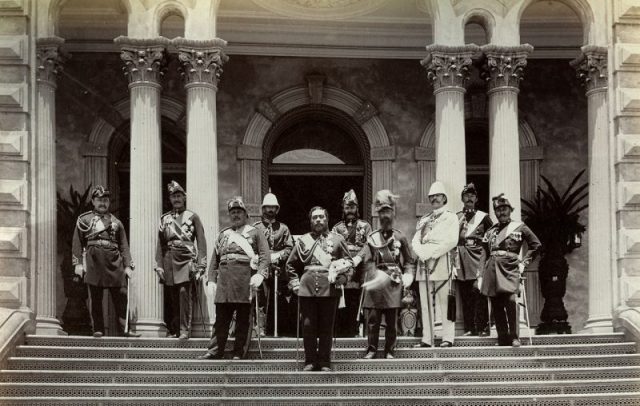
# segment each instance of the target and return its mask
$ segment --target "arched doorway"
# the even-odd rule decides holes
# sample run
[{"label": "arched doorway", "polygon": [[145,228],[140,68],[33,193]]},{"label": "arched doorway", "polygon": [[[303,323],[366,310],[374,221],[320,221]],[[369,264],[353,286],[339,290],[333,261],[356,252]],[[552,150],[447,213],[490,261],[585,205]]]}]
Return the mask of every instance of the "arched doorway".
[{"label": "arched doorway", "polygon": [[280,219],[289,226],[293,234],[302,234],[308,231],[309,223],[306,214],[311,207],[319,205],[328,209],[330,226],[339,221],[341,217],[341,198],[348,189],[354,189],[360,202],[360,213],[363,218],[369,218],[370,195],[364,192],[370,190],[371,166],[368,159],[370,148],[365,135],[355,122],[343,113],[333,107],[306,106],[294,110],[282,117],[270,130],[263,145],[263,194],[270,189],[278,196],[281,206]]}]

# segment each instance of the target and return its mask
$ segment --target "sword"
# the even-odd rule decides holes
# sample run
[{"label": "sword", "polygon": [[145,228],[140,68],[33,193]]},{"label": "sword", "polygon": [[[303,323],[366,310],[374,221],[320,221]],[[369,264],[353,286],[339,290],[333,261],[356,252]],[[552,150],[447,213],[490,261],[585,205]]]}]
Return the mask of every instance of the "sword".
[{"label": "sword", "polygon": [[[432,299],[430,289],[431,288],[430,283],[430,278],[429,280],[431,270],[426,266],[426,263],[424,263],[425,268],[426,288],[427,304],[428,312],[428,316],[430,331],[430,344],[435,347],[434,334],[434,325],[433,314]],[[434,288],[435,291],[435,285]],[[435,267],[435,262],[434,265]],[[424,336],[424,331],[423,334]]]},{"label": "sword", "polygon": [[199,292],[199,288],[201,284],[202,279],[198,279],[194,285],[195,294],[196,302],[198,306],[201,313],[201,320],[203,331],[204,336],[206,337],[206,330],[204,318],[205,318],[204,311],[202,305],[202,303]]},{"label": "sword", "polygon": [[127,299],[126,308],[125,325],[124,330],[125,336],[129,331],[129,314],[130,310],[129,293],[129,281],[127,277]]},{"label": "sword", "polygon": [[274,273],[274,337],[278,337],[278,283],[279,269],[276,269]]},{"label": "sword", "polygon": [[533,345],[529,317],[528,312],[528,308],[526,295],[525,278],[521,276],[520,281],[522,285],[523,302],[523,304],[525,315],[525,320],[527,325],[529,342],[530,342],[530,345]]},{"label": "sword", "polygon": [[296,368],[299,369],[299,351],[300,321],[300,298],[296,295],[297,306],[296,323]]},{"label": "sword", "polygon": [[256,324],[255,329],[257,334],[258,340],[258,345],[260,357],[262,360],[263,356],[262,354],[261,339],[260,334],[259,313],[259,306],[257,298],[257,293],[254,297],[253,292],[253,288],[251,288],[250,291],[250,301],[254,301],[255,303],[255,312]]}]

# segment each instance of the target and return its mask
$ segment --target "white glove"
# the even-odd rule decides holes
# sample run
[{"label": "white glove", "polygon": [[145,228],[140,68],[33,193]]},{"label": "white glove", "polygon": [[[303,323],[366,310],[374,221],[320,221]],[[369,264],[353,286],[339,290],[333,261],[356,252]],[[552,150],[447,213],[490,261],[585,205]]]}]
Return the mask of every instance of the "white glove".
[{"label": "white glove", "polygon": [[329,269],[328,275],[328,279],[329,283],[335,283],[337,276],[337,270],[332,264]]},{"label": "white glove", "polygon": [[413,282],[414,278],[412,274],[408,273],[404,273],[403,275],[402,273],[402,279],[403,287],[406,289],[410,287]]},{"label": "white glove", "polygon": [[453,268],[452,266],[452,277],[453,279],[457,279],[458,277],[458,268],[454,266]]},{"label": "white glove", "polygon": [[250,281],[249,285],[250,283],[251,288],[256,289],[260,288],[259,287],[262,283],[264,279],[264,278],[260,273],[256,273],[251,277]]},{"label": "white glove", "polygon": [[256,254],[255,256],[251,258],[250,263],[250,268],[254,270],[257,270],[258,268],[258,257]]},{"label": "white glove", "polygon": [[130,279],[132,278],[132,274],[133,272],[131,268],[130,267],[126,267],[124,270],[125,274],[128,279]]},{"label": "white glove", "polygon": [[277,253],[271,253],[270,260],[272,264],[276,264],[280,259],[280,254],[279,252]]},{"label": "white glove", "polygon": [[482,277],[478,277],[477,280],[478,290],[480,291],[482,287],[483,278]]},{"label": "white glove", "polygon": [[362,262],[362,258],[358,255],[356,255],[353,259],[353,267],[355,268]]},{"label": "white glove", "polygon": [[85,272],[84,268],[82,264],[79,264],[75,266],[75,268],[74,272],[78,277],[82,278]]},{"label": "white glove", "polygon": [[163,280],[165,279],[165,275],[164,270],[163,268],[156,268],[154,269],[160,279]]}]

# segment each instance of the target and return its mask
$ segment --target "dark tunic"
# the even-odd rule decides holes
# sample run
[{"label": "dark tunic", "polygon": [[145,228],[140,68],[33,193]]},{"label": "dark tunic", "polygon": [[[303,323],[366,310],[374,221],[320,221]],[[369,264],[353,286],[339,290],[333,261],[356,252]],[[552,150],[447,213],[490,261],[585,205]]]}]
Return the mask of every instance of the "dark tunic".
[{"label": "dark tunic", "polygon": [[125,267],[133,268],[132,261],[125,231],[121,222],[111,213],[101,214],[94,211],[89,211],[78,217],[72,243],[72,261],[73,265],[83,264],[83,251],[85,255],[84,263],[86,272],[84,280],[89,285],[101,287],[119,287],[126,286],[126,276],[124,271]]},{"label": "dark tunic", "polygon": [[[370,224],[363,220],[357,219],[353,222],[345,223],[343,220],[333,226],[332,232],[339,234],[344,238],[351,257],[357,255],[366,243],[367,237],[371,232],[372,228]],[[351,280],[349,280],[345,286],[346,289],[358,289],[362,280],[362,264],[354,270],[354,274]]]},{"label": "dark tunic", "polygon": [[483,238],[486,232],[493,224],[488,214],[481,211],[477,211],[470,213],[461,212],[457,213],[460,224],[460,232],[458,246],[458,269],[457,280],[474,280],[481,276],[484,270],[486,259],[486,252],[483,246]]},{"label": "dark tunic", "polygon": [[[494,297],[498,294],[505,293],[510,294],[519,292],[520,276],[520,262],[524,266],[528,265],[535,257],[541,245],[539,239],[524,223],[512,221],[506,224],[496,224],[487,231],[484,238],[484,245],[488,253],[481,292],[485,296]],[[521,261],[518,256],[525,241],[528,248]]]},{"label": "dark tunic", "polygon": [[175,211],[168,212],[161,216],[156,253],[156,267],[164,269],[165,284],[170,286],[190,281],[190,273],[196,271],[204,271],[206,267],[206,260],[207,248],[203,225],[198,215],[188,210],[184,210],[180,213]]},{"label": "dark tunic", "polygon": [[[236,230],[229,228],[222,230],[218,236],[209,271],[209,279],[217,284],[214,303],[250,303],[250,288],[249,284],[251,276],[257,272],[267,278],[270,261],[270,253],[268,244],[264,234],[253,226],[245,225]],[[247,252],[242,248],[242,244],[238,243],[239,239],[245,239],[253,252]],[[257,256],[257,269],[251,269],[251,255]]]},{"label": "dark tunic", "polygon": [[[340,290],[336,286],[344,285],[352,275],[351,269],[338,275],[335,283],[329,283],[328,276],[329,265],[320,262],[317,256],[323,256],[327,253],[331,261],[350,258],[347,246],[342,236],[331,232],[323,235],[316,235],[312,233],[308,233],[299,238],[286,264],[287,273],[289,274],[290,286],[299,285],[298,297],[319,297],[340,296]],[[316,249],[322,252],[315,253]]]},{"label": "dark tunic", "polygon": [[293,239],[289,229],[285,224],[275,221],[271,223],[266,220],[262,220],[252,225],[263,233],[268,243],[271,254],[277,254],[278,258],[276,262],[271,262],[270,267],[269,277],[273,277],[274,272],[278,271],[279,285],[286,286],[287,282],[286,272],[283,272],[287,260],[293,248]]},{"label": "dark tunic", "polygon": [[416,260],[410,249],[406,237],[398,230],[394,229],[388,233],[384,233],[380,228],[369,235],[366,244],[358,255],[362,257],[365,271],[365,282],[374,279],[380,271],[384,272],[387,276],[379,287],[365,290],[363,304],[363,308],[389,309],[402,307],[402,287],[401,274],[405,273],[415,275]]}]

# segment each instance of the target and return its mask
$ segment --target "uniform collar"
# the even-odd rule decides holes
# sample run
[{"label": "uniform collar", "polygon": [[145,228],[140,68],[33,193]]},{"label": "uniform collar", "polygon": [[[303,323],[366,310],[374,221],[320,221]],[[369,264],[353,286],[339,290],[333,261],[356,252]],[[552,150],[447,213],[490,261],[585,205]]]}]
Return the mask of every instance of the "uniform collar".
[{"label": "uniform collar", "polygon": [[264,217],[262,217],[262,222],[266,225],[273,225],[275,224],[277,220],[275,218],[272,220],[268,219]]}]

